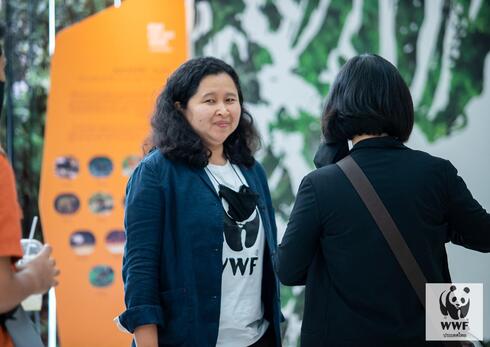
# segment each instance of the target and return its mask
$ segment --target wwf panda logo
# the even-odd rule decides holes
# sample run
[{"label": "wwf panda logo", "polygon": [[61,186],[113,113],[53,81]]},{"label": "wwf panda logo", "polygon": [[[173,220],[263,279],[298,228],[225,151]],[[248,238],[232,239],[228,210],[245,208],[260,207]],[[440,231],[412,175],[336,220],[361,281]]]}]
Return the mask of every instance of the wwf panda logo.
[{"label": "wwf panda logo", "polygon": [[470,290],[468,287],[464,287],[462,290],[457,288],[454,284],[449,289],[442,292],[439,300],[441,313],[445,316],[449,316],[453,319],[457,320],[461,318],[465,318],[468,313],[470,305],[470,299],[469,294]]},{"label": "wwf panda logo", "polygon": [[259,215],[256,210],[247,221],[241,222],[236,222],[229,217],[227,213],[225,214],[224,225],[224,234],[226,242],[231,249],[236,252],[239,252],[243,250],[242,239],[242,232],[245,231],[245,242],[244,242],[246,249],[254,246],[257,239],[259,228],[260,223],[259,219]]}]

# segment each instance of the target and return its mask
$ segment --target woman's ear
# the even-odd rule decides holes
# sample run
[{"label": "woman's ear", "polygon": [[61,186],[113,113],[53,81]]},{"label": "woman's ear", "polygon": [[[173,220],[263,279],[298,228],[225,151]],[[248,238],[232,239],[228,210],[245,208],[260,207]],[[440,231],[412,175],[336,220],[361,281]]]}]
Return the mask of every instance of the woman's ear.
[{"label": "woman's ear", "polygon": [[179,110],[181,112],[183,112],[184,111],[182,107],[180,102],[178,101],[177,100],[174,104],[178,111]]}]

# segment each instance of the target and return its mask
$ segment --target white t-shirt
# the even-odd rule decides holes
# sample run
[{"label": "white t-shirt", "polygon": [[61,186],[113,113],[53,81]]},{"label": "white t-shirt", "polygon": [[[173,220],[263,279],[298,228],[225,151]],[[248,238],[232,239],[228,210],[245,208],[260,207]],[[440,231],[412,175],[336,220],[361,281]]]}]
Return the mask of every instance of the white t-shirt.
[{"label": "white t-shirt", "polygon": [[[220,318],[218,338],[216,346],[245,347],[254,343],[260,339],[267,329],[269,323],[263,318],[264,310],[261,298],[263,266],[263,260],[265,241],[264,229],[261,217],[257,208],[247,220],[237,227],[235,223],[227,217],[228,203],[222,198],[223,207],[225,211],[223,253],[222,257],[223,263]],[[248,185],[238,166],[232,165],[228,162],[224,166],[209,164],[206,168],[206,172],[218,193],[218,182],[235,191],[239,191],[242,184]]]}]

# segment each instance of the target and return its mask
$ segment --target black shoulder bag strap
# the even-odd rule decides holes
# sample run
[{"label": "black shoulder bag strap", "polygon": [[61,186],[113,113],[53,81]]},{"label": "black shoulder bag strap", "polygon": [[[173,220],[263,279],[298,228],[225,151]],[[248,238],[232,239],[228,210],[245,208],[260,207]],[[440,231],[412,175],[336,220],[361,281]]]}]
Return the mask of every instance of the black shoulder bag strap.
[{"label": "black shoulder bag strap", "polygon": [[[425,308],[425,285],[427,281],[421,269],[405,241],[394,221],[372,185],[362,170],[350,155],[336,163],[347,177],[361,198],[367,208],[371,214],[408,279],[415,291],[421,304]],[[461,346],[460,341],[443,341],[445,347],[456,346]]]}]

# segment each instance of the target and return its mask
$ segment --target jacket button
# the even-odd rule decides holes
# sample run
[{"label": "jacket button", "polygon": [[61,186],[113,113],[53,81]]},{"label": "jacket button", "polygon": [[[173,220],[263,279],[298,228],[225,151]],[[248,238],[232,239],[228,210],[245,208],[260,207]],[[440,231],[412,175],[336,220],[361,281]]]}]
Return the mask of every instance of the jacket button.
[{"label": "jacket button", "polygon": [[211,297],[213,298],[211,299],[216,300],[217,298],[217,296],[215,295]]}]

